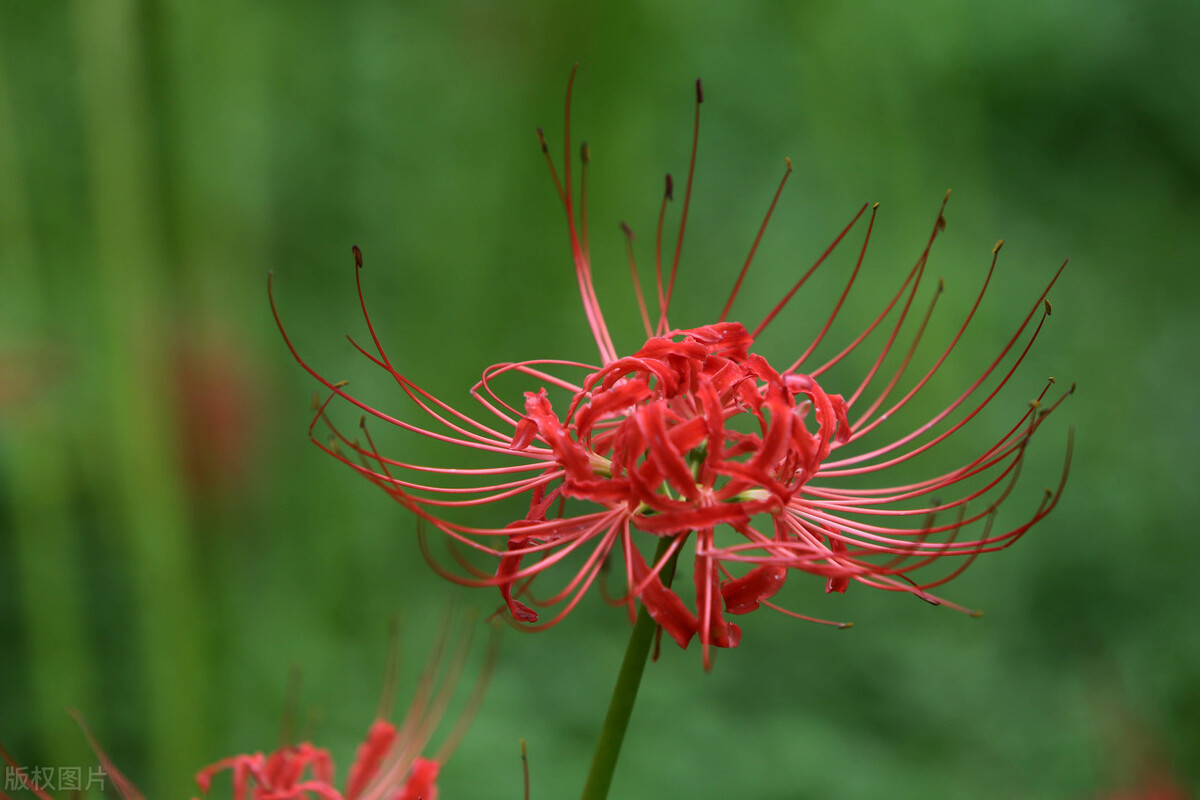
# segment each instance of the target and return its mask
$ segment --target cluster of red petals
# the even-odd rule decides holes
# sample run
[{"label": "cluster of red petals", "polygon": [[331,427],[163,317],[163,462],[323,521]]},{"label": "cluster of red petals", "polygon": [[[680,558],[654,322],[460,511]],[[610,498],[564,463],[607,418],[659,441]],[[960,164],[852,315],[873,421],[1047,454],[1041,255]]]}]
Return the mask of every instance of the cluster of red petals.
[{"label": "cluster of red petals", "polygon": [[[751,518],[761,513],[779,513],[818,469],[835,442],[846,442],[850,434],[843,397],[826,394],[812,377],[802,374],[781,375],[762,357],[747,351],[754,341],[741,323],[726,322],[653,338],[631,356],[615,360],[587,378],[560,421],[543,389],[525,393],[525,415],[514,430],[513,450],[525,450],[536,438],[547,445],[563,472],[560,496],[590,501],[623,512],[636,529],[661,537],[700,531],[703,539],[717,525],[726,524],[749,536]],[[734,614],[749,610],[780,587],[783,578],[765,579],[761,572],[749,578],[729,579],[715,591],[698,589],[698,599],[707,593],[710,618],[707,639],[718,646],[736,646],[739,630],[721,618],[720,598]],[[639,552],[631,551],[631,574],[643,604],[669,635],[685,647],[701,624],[677,595],[664,587],[658,575],[651,575]],[[544,535],[513,533],[501,572],[517,573],[524,548]],[[536,621],[536,613],[511,595],[510,585],[504,587],[508,606],[517,620]],[[696,571],[711,583],[718,576],[710,555],[698,558]],[[735,430],[729,422],[743,417],[751,421],[750,431]],[[539,503],[539,519],[522,521],[545,522],[545,503]],[[811,408],[815,431],[805,424]]]},{"label": "cluster of red petals", "polygon": [[[360,746],[343,790],[335,789],[335,767],[329,752],[308,743],[283,747],[268,755],[257,753],[225,758],[199,771],[195,779],[203,795],[208,796],[215,775],[227,771],[232,773],[233,800],[434,800],[438,799],[436,782],[442,762],[419,757],[411,731],[401,731],[387,721],[377,720]],[[113,764],[85,727],[85,732],[107,774],[123,800],[143,800],[143,795]],[[0,755],[24,781],[26,787],[42,800],[55,800],[44,789],[31,781],[7,752],[0,746]],[[0,791],[0,799],[9,797]]]},{"label": "cluster of red petals", "polygon": [[[923,316],[915,311],[932,244],[945,227],[944,200],[924,249],[867,329],[822,363],[812,361],[860,274],[876,216],[873,207],[850,278],[814,341],[782,370],[751,351],[754,341],[868,211],[866,205],[754,329],[726,320],[792,167],[788,167],[720,316],[710,325],[678,330],[667,319],[682,248],[693,180],[690,168],[673,260],[663,259],[663,219],[674,190],[668,175],[655,241],[657,320],[651,318],[633,255],[632,234],[626,226],[630,266],[646,339],[632,356],[618,354],[594,290],[583,201],[575,201],[571,170],[569,88],[562,181],[538,132],[566,213],[575,272],[587,321],[599,350],[600,364],[538,359],[492,365],[470,391],[485,413],[475,417],[425,390],[392,363],[368,314],[357,269],[358,294],[372,347],[353,346],[393,378],[417,416],[395,416],[365,402],[305,362],[279,322],[285,342],[298,362],[330,392],[316,407],[310,434],[316,444],[373,482],[445,537],[454,563],[447,565],[431,551],[422,526],[421,545],[436,571],[463,585],[499,587],[511,620],[530,631],[555,625],[600,581],[610,561],[623,560],[624,592],[614,599],[634,613],[640,604],[681,647],[699,637],[709,664],[709,646],[736,646],[741,632],[724,617],[768,606],[808,620],[771,602],[789,574],[800,572],[823,578],[826,592],[844,592],[851,582],[944,603],[929,591],[961,573],[979,554],[1006,548],[1055,508],[1069,469],[1070,443],[1060,482],[1024,520],[1004,530],[993,530],[997,510],[1015,488],[1031,437],[1068,393],[1048,400],[1052,378],[1006,432],[959,467],[910,482],[885,481],[865,489],[862,480],[922,457],[972,421],[1009,382],[1051,314],[1047,296],[1061,268],[1032,303],[1008,340],[953,400],[899,429],[893,419],[913,403],[957,347],[995,274],[998,243],[977,295],[951,340],[918,372],[918,348],[942,288],[940,281]],[[422,464],[383,455],[365,424],[368,417],[456,452],[446,464]],[[832,392],[830,371],[870,343],[870,367]],[[362,411],[361,438],[344,434],[326,413],[335,398]],[[571,558],[570,578],[553,594],[534,594],[533,579]],[[498,521],[481,527],[455,520],[455,508],[496,507]],[[693,590],[671,588],[671,577],[685,547],[690,550]],[[951,565],[934,577],[912,575],[935,562]],[[528,502],[518,519],[506,504],[516,497]],[[491,461],[482,467],[462,462],[465,452]],[[481,568],[471,554],[494,558],[495,568]],[[552,619],[539,619],[538,607],[556,609]]]},{"label": "cluster of red petals", "polygon": [[[357,752],[342,789],[337,788],[334,762],[329,752],[310,743],[284,746],[270,754],[256,753],[226,757],[200,770],[194,777],[202,794],[207,797],[218,774],[230,772],[233,800],[437,800],[439,771],[459,744],[481,703],[496,659],[496,640],[494,636],[479,677],[457,721],[432,757],[422,756],[455,693],[467,661],[471,639],[470,630],[455,631],[447,623],[418,681],[418,688],[399,727],[384,719],[385,709],[390,708],[395,690],[395,660],[391,657],[380,713]],[[77,719],[111,783],[124,800],[145,800],[139,789],[117,769],[78,715]],[[2,746],[0,755],[28,789],[41,800],[55,800],[23,771]],[[0,800],[10,800],[1,791]]]},{"label": "cluster of red petals", "polygon": [[229,757],[202,769],[195,777],[201,792],[207,796],[215,775],[229,770],[232,774],[233,797],[237,800],[310,800],[317,797],[326,800],[437,800],[436,779],[441,766],[438,762],[417,756],[405,742],[395,726],[385,720],[377,720],[358,749],[357,756],[349,771],[343,791],[335,788],[335,771],[333,761],[328,751],[308,743],[284,747],[268,755],[259,753]]},{"label": "cluster of red petals", "polygon": [[[752,515],[787,504],[796,488],[814,475],[836,439],[844,443],[850,432],[843,398],[827,395],[809,375],[780,375],[763,357],[747,352],[752,340],[742,323],[728,322],[654,338],[632,356],[616,360],[588,377],[561,422],[552,409],[545,390],[526,392],[525,416],[517,426],[512,449],[525,449],[536,435],[547,444],[565,471],[562,495],[612,505],[623,502],[638,529],[663,536],[726,523],[736,526],[748,523]],[[726,422],[744,413],[754,419],[760,433],[730,430]],[[803,421],[810,405],[814,408],[817,431],[810,434]],[[766,494],[743,495],[749,489],[766,489]],[[797,395],[810,399],[798,404]]]},{"label": "cluster of red petals", "polygon": [[389,670],[379,716],[371,726],[347,774],[343,788],[337,789],[334,763],[328,751],[308,743],[285,746],[269,754],[257,753],[227,757],[199,771],[195,779],[202,793],[207,796],[216,775],[230,771],[234,800],[437,800],[438,792],[436,781],[442,766],[457,747],[481,702],[496,656],[494,637],[479,678],[457,722],[431,758],[422,755],[443,716],[461,678],[470,646],[470,631],[453,632],[447,624],[422,673],[415,694],[399,728],[384,718],[395,690],[395,672]]}]

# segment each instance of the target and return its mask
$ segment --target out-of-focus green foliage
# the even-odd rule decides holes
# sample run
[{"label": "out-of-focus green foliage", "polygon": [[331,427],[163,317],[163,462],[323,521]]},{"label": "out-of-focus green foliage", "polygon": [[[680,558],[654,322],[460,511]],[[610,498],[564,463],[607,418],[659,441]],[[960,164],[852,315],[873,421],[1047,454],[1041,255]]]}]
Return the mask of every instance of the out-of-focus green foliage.
[{"label": "out-of-focus green foliage", "polygon": [[[704,674],[698,654],[668,647],[648,671],[613,797],[1084,797],[1132,783],[1142,757],[1172,762],[1180,781],[1195,783],[1200,749],[1198,508],[1195,231],[1200,194],[1200,8],[1187,2],[913,3],[560,3],[78,2],[0,5],[0,739],[27,764],[93,763],[65,709],[80,708],[120,766],[152,796],[188,796],[192,770],[226,754],[273,747],[290,668],[302,670],[304,729],[347,760],[375,711],[391,614],[405,619],[409,686],[454,594],[421,561],[411,516],[306,442],[312,384],[283,349],[266,304],[267,270],[294,341],[323,372],[399,409],[399,393],[341,337],[360,332],[349,245],[366,253],[365,280],[381,334],[401,370],[454,403],[488,363],[529,357],[595,358],[574,285],[562,214],[532,132],[538,124],[561,143],[562,93],[572,61],[581,61],[573,130],[592,145],[590,214],[598,287],[621,349],[640,344],[617,220],[650,239],[664,171],[685,172],[694,77],[707,88],[691,231],[682,264],[678,323],[702,324],[719,310],[789,155],[797,167],[737,308],[756,322],[865,200],[883,203],[853,330],[918,254],[946,186],[955,190],[930,269],[947,280],[942,335],[969,304],[997,237],[1007,239],[996,284],[967,343],[941,376],[945,396],[973,377],[1065,256],[1073,261],[1052,295],[1055,314],[1012,387],[957,443],[964,455],[988,443],[1052,374],[1080,389],[1036,439],[1022,490],[1033,503],[1058,470],[1069,423],[1077,428],[1076,461],[1062,505],[1013,549],[981,559],[944,593],[989,613],[980,620],[860,588],[826,599],[819,581],[792,581],[790,605],[857,623],[845,633],[762,613],[743,619],[744,643]],[[520,797],[519,738],[529,742],[535,798],[569,797],[578,792],[628,631],[625,616],[592,598],[563,625],[537,636],[508,635],[487,703],[443,775],[446,799]],[[766,355],[795,353],[827,311],[853,258],[848,248],[763,340]],[[457,596],[489,613],[500,598],[483,589]]]}]

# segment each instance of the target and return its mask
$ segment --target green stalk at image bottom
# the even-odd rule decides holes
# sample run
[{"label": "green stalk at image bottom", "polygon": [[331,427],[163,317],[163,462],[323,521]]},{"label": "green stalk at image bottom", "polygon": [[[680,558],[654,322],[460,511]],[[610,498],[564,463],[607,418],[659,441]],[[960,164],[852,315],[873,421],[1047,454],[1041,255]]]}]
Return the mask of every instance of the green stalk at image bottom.
[{"label": "green stalk at image bottom", "polygon": [[[626,650],[598,741],[582,795],[582,800],[603,800],[607,797],[623,741],[637,696],[657,627],[643,604],[639,609],[635,625]],[[661,571],[660,577],[664,585],[669,587],[673,579],[678,553],[678,549]],[[662,537],[659,542],[653,563],[662,559],[675,538]]]}]

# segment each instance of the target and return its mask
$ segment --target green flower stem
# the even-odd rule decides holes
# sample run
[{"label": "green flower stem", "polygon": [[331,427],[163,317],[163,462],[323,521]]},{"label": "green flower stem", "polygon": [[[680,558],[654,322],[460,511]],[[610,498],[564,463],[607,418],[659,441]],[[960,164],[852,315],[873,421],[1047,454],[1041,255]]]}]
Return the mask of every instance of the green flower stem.
[{"label": "green flower stem", "polygon": [[87,392],[96,391],[95,413],[104,415],[88,453],[89,479],[104,499],[103,529],[124,547],[122,567],[136,611],[129,623],[134,630],[125,663],[137,678],[136,709],[150,767],[140,782],[150,796],[191,796],[189,774],[211,749],[206,742],[216,710],[210,699],[209,665],[217,663],[205,648],[210,614],[197,555],[202,537],[192,524],[191,507],[179,466],[177,405],[171,398],[177,358],[172,343],[179,329],[170,300],[174,258],[167,254],[157,178],[165,167],[154,144],[155,116],[149,108],[152,81],[146,71],[147,29],[145,3],[123,0],[100,3],[77,0],[70,5],[75,31],[73,57],[80,98],[81,144],[90,194],[87,198],[94,238],[88,249],[87,269],[73,271],[87,302],[78,307],[83,322],[72,320],[87,358],[80,364]]},{"label": "green flower stem", "polygon": [[[92,756],[65,708],[93,708],[95,659],[85,624],[84,559],[79,551],[83,528],[75,513],[70,453],[79,433],[77,395],[67,388],[68,378],[52,370],[44,356],[63,334],[63,325],[46,297],[53,282],[34,233],[26,170],[18,141],[22,118],[13,104],[6,72],[0,65],[0,176],[0,236],[5,253],[4,293],[10,299],[0,320],[0,338],[15,356],[12,376],[32,375],[23,394],[19,376],[4,408],[5,424],[0,443],[0,472],[4,477],[13,556],[9,569],[18,590],[28,657],[29,731],[36,734],[46,763],[91,764]],[[21,731],[8,728],[5,733],[13,737]]]},{"label": "green flower stem", "polygon": [[[581,800],[603,800],[607,797],[623,741],[637,696],[657,626],[643,604],[638,612],[637,619],[626,650],[595,751]],[[661,571],[660,577],[665,586],[669,586],[673,578],[678,554],[678,549]],[[662,537],[655,555],[654,564],[662,559],[674,538]]]}]

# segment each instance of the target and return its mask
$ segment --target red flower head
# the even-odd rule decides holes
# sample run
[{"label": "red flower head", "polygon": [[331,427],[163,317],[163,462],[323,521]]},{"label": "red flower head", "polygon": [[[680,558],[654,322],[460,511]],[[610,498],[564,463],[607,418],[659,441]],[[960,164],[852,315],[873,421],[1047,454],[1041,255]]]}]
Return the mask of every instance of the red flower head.
[{"label": "red flower head", "polygon": [[[1010,531],[993,531],[994,512],[1015,485],[1030,437],[1063,398],[1044,403],[1049,385],[1000,439],[957,469],[903,485],[863,488],[861,478],[902,464],[941,444],[980,412],[1008,382],[1051,312],[1046,299],[1057,273],[997,355],[951,403],[914,427],[877,445],[885,421],[912,402],[950,355],[977,309],[994,271],[999,243],[978,296],[952,339],[918,378],[904,382],[929,317],[911,314],[933,242],[946,225],[941,210],[921,256],[868,328],[824,363],[811,362],[859,274],[876,214],[872,206],[856,264],[817,338],[782,368],[753,351],[754,341],[868,210],[865,205],[790,291],[752,330],[727,318],[792,167],[788,167],[723,310],[711,324],[689,329],[672,328],[668,316],[688,215],[702,95],[697,81],[696,129],[679,229],[669,272],[663,269],[664,215],[674,187],[668,175],[656,235],[656,320],[651,320],[633,256],[632,233],[623,223],[634,285],[647,340],[628,357],[617,354],[594,289],[586,220],[587,145],[581,151],[583,189],[576,203],[570,163],[570,84],[567,95],[565,158],[561,182],[540,129],[539,138],[566,213],[575,271],[588,323],[599,350],[599,364],[539,359],[492,365],[470,392],[489,417],[479,420],[425,391],[397,369],[383,348],[365,306],[358,269],[359,298],[374,347],[357,349],[393,377],[427,421],[404,420],[367,405],[307,365],[283,333],[296,360],[333,393],[318,408],[310,432],[324,422],[333,436],[317,444],[379,485],[406,507],[447,535],[458,567],[445,568],[425,549],[436,569],[461,584],[498,586],[513,620],[532,630],[554,625],[580,601],[614,553],[624,564],[624,601],[632,614],[639,602],[681,647],[698,635],[708,664],[710,646],[736,647],[740,628],[725,618],[764,606],[794,571],[822,577],[827,592],[844,592],[851,581],[942,603],[928,591],[960,573],[978,554],[1006,547],[1052,510],[1062,489],[1048,492],[1038,509]],[[365,445],[342,435],[325,414],[334,395],[402,430],[498,459],[494,466],[419,465],[383,456],[363,424]],[[480,528],[453,520],[455,507],[499,504],[515,496],[528,498],[521,519]],[[825,375],[878,330],[882,343],[865,376],[853,383],[831,385]],[[531,594],[532,579],[571,556],[578,567],[561,589],[545,598]],[[692,552],[694,600],[669,587],[675,561],[686,547]],[[480,570],[461,554],[464,547],[499,559],[494,572]],[[953,564],[948,574],[918,580],[909,574],[934,562]],[[560,607],[549,620],[541,620],[532,606]],[[641,551],[651,541],[659,544],[651,563]],[[523,400],[499,386],[516,380]],[[900,346],[904,323],[915,328]]]},{"label": "red flower head", "polygon": [[436,778],[440,769],[440,762],[422,758],[402,742],[399,731],[389,722],[377,720],[370,729],[351,766],[344,791],[334,788],[335,773],[332,759],[328,751],[308,743],[281,748],[266,756],[261,753],[235,756],[221,760],[200,771],[195,778],[202,791],[207,796],[214,775],[227,770],[232,772],[233,789],[236,800],[308,800],[314,796],[328,800],[349,800],[375,798],[390,800],[437,800]]},{"label": "red flower head", "polygon": [[482,698],[495,656],[495,647],[489,649],[488,661],[458,723],[431,759],[422,755],[451,699],[466,660],[469,638],[464,637],[454,648],[449,665],[439,680],[439,664],[448,644],[444,637],[426,666],[405,719],[399,727],[385,719],[394,688],[394,664],[391,669],[379,715],[358,750],[341,791],[335,787],[335,765],[329,752],[308,742],[283,747],[265,756],[262,752],[225,758],[197,772],[196,782],[206,797],[216,774],[227,771],[232,773],[233,800],[438,800],[436,781],[441,768],[465,733]]},{"label": "red flower head", "polygon": [[[308,743],[284,746],[270,754],[234,755],[199,770],[195,777],[202,794],[208,795],[215,775],[230,770],[235,800],[438,800],[437,779],[440,769],[460,742],[482,700],[496,655],[495,638],[488,652],[483,670],[454,728],[431,759],[422,756],[453,695],[467,658],[471,638],[465,635],[452,645],[444,634],[424,670],[411,705],[400,728],[384,719],[394,694],[395,661],[389,658],[389,673],[378,719],[373,723],[350,768],[342,791],[335,788],[335,765],[328,751]],[[123,800],[145,800],[136,786],[117,769],[78,715],[74,714],[102,766],[101,776],[110,781]],[[9,766],[12,783],[18,783],[41,800],[55,800],[47,788],[68,788],[48,786],[36,771],[21,767],[1,745],[0,756]],[[447,649],[453,650],[443,674],[440,665]],[[0,800],[11,799],[0,791]]]}]

